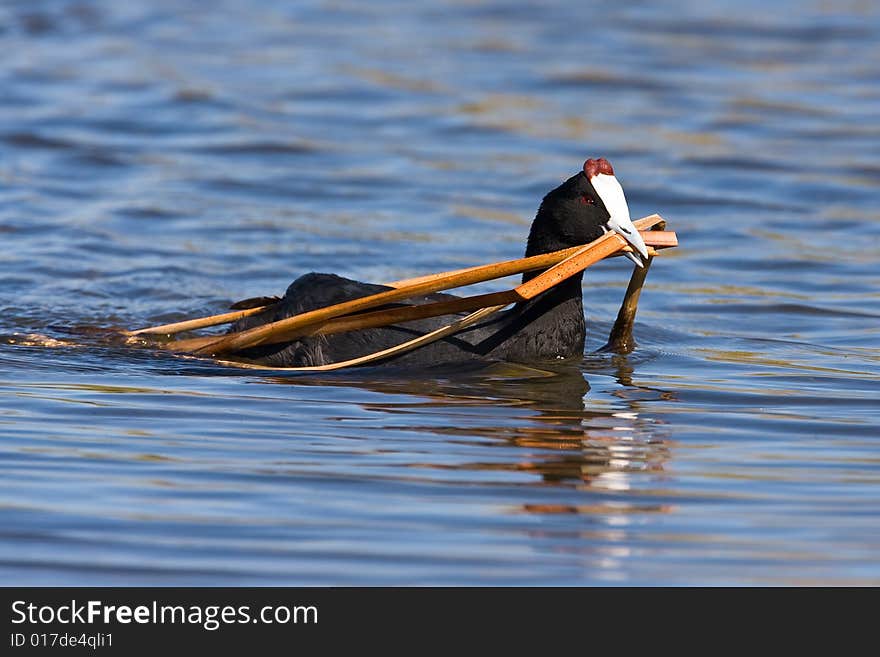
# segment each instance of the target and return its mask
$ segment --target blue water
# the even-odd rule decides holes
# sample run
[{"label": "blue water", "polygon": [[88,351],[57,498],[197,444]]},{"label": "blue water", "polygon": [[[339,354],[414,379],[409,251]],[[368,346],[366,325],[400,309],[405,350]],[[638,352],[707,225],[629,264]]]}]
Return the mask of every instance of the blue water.
[{"label": "blue water", "polygon": [[[880,7],[868,2],[682,2],[674,10],[654,3],[340,2],[20,0],[0,4],[0,579],[7,584],[880,584],[880,65]],[[220,312],[238,298],[279,293],[300,273],[327,270],[375,283],[520,256],[540,197],[595,155],[611,159],[635,217],[660,212],[682,241],[652,266],[634,333],[640,346],[629,356],[592,353],[607,336],[630,271],[622,259],[599,264],[584,279],[589,335],[584,362],[543,372],[499,365],[486,371],[407,376],[372,369],[322,376],[274,376],[117,344],[99,329],[126,328]]]}]

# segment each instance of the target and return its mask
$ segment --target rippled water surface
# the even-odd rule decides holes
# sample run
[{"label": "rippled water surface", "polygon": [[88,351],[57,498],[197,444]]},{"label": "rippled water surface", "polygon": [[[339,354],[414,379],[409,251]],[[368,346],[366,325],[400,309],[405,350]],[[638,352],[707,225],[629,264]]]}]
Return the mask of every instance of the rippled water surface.
[{"label": "rippled water surface", "polygon": [[[0,4],[0,575],[6,584],[880,584],[880,204],[880,10],[875,2],[684,2],[673,13],[652,3],[488,2],[257,2],[19,0]],[[243,297],[279,293],[298,275],[317,269],[377,282],[519,256],[540,196],[597,154],[613,161],[635,217],[660,211],[683,242],[652,267],[635,331],[640,347],[628,357],[593,353],[607,335],[630,270],[622,259],[599,264],[584,279],[589,335],[584,362],[544,372],[502,365],[482,371],[404,375],[375,368],[323,376],[271,376],[114,344],[92,329],[131,327],[212,313]]]}]

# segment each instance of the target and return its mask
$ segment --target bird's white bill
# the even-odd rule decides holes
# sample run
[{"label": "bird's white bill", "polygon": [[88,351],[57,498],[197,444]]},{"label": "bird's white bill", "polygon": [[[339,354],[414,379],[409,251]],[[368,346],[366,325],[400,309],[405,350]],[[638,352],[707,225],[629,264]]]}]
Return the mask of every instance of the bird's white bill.
[{"label": "bird's white bill", "polygon": [[[610,216],[606,224],[608,228],[622,236],[644,260],[648,258],[647,248],[640,234],[631,221],[630,214],[623,190],[615,176],[601,173],[592,177],[590,181],[594,189],[601,199]],[[634,253],[626,253],[627,257],[639,266],[643,266],[640,258]]]},{"label": "bird's white bill", "polygon": [[[626,258],[633,262],[636,266],[641,267],[645,266],[638,254],[632,251],[624,251],[623,254]],[[605,234],[606,234],[612,231],[608,228],[603,227]]]}]

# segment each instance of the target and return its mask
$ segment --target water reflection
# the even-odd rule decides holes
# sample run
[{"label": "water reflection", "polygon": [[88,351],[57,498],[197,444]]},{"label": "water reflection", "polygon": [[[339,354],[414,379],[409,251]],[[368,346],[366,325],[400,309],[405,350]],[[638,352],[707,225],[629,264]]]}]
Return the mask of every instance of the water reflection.
[{"label": "water reflection", "polygon": [[[631,476],[647,472],[662,472],[670,453],[660,424],[644,414],[637,401],[621,396],[619,404],[595,403],[589,397],[590,386],[582,370],[576,366],[539,370],[511,365],[497,365],[485,370],[447,377],[431,376],[414,380],[412,373],[401,373],[399,378],[377,369],[366,375],[356,373],[345,376],[269,378],[265,381],[282,385],[359,388],[388,395],[388,401],[372,402],[366,408],[393,416],[410,415],[412,422],[382,425],[381,432],[414,431],[436,435],[453,444],[519,448],[515,451],[503,450],[509,458],[449,463],[430,462],[411,463],[412,467],[463,472],[508,472],[532,474],[541,484],[588,489],[628,491]],[[523,509],[534,513],[589,512],[597,507],[589,504],[564,506],[524,504]],[[617,362],[619,381],[629,380],[634,369],[625,357]],[[428,417],[458,418],[461,422],[425,422]]]}]

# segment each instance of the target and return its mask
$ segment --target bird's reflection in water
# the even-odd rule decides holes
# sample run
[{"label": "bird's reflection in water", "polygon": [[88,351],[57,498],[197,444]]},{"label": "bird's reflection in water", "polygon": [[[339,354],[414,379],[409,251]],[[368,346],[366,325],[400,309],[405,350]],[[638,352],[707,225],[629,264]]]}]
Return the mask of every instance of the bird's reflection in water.
[{"label": "bird's reflection in water", "polygon": [[[536,476],[536,484],[607,493],[629,491],[636,473],[661,473],[670,453],[662,435],[663,427],[639,411],[639,401],[649,393],[652,399],[663,399],[664,392],[631,387],[634,399],[628,399],[626,384],[632,385],[632,367],[627,359],[614,357],[610,366],[624,394],[614,392],[596,400],[589,395],[590,386],[581,367],[563,364],[547,371],[502,364],[466,372],[432,371],[417,378],[404,373],[397,376],[381,369],[365,370],[344,376],[273,378],[273,382],[301,385],[357,387],[392,395],[387,402],[364,404],[366,408],[412,419],[404,426],[407,431],[429,432],[457,444],[506,448],[514,457],[450,463],[447,458],[411,464],[420,468],[463,471],[528,473]],[[592,513],[663,512],[665,507],[641,498],[628,504],[618,494],[613,501],[586,501],[574,504],[522,503],[521,510],[530,513]],[[422,414],[440,408],[444,417],[459,417],[462,421],[454,425],[421,421]],[[397,424],[382,428],[388,432],[405,428]],[[474,423],[474,409],[486,408]],[[607,371],[609,362],[606,357],[603,368]],[[510,452],[512,445],[522,450]]]}]

